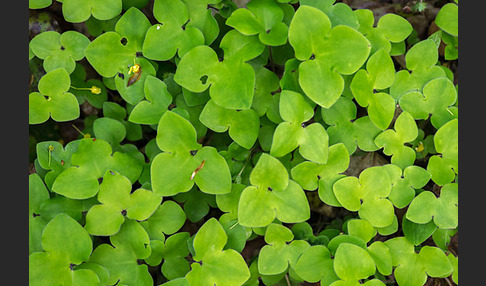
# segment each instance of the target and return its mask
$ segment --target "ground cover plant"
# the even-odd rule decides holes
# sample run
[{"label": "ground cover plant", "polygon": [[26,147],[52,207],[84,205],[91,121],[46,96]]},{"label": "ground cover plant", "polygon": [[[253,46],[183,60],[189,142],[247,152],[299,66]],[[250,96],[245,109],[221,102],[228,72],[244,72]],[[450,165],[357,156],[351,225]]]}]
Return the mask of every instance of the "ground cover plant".
[{"label": "ground cover plant", "polygon": [[31,74],[29,89],[29,285],[223,285],[394,285],[409,286],[458,284],[458,86],[457,82],[458,38],[458,1],[212,0],[117,0],[75,1],[29,0],[30,18],[29,66]]}]

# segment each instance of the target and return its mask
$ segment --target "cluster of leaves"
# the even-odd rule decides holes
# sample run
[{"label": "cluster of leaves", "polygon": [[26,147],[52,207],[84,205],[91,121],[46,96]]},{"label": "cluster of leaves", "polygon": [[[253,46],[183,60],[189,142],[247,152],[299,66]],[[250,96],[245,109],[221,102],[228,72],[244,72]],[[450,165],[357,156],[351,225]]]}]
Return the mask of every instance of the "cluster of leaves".
[{"label": "cluster of leaves", "polygon": [[[29,125],[82,120],[85,126],[79,138],[69,142],[43,141],[36,144],[35,172],[29,176],[29,285],[256,285],[298,285],[305,281],[322,285],[383,285],[392,278],[400,285],[423,286],[429,277],[457,279],[457,255],[448,246],[458,227],[458,124],[457,91],[452,72],[440,62],[438,48],[441,40],[446,44],[445,60],[457,60],[457,3],[447,3],[438,13],[436,23],[441,31],[410,46],[406,43],[414,28],[404,17],[389,13],[376,20],[371,9],[352,10],[348,5],[330,0],[251,0],[243,8],[228,0],[156,0],[150,5],[148,0],[108,0],[88,1],[60,0],[65,21],[86,25],[87,35],[73,30],[61,32],[45,31],[34,37],[29,43],[29,59],[40,58],[46,73],[39,81],[38,90],[29,94]],[[315,191],[319,205],[347,210],[348,216],[319,227],[312,226],[310,197]],[[385,165],[369,166],[355,176],[347,174],[351,160],[365,153],[381,154],[390,160]],[[265,245],[253,256],[242,255],[248,241],[261,239]],[[29,9],[49,8],[53,0],[29,0]],[[407,67],[398,71],[393,58],[403,56]],[[89,116],[80,110],[83,103],[100,111]],[[98,77],[86,79],[88,67],[96,72]]]}]

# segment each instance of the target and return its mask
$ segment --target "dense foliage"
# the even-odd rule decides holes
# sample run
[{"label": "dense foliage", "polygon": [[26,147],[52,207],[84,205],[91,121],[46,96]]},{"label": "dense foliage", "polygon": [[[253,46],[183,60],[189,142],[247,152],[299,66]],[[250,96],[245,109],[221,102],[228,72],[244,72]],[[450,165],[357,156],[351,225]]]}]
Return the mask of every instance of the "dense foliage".
[{"label": "dense foliage", "polygon": [[[421,286],[434,279],[457,284],[458,176],[458,113],[457,79],[450,63],[457,62],[458,0],[440,4],[434,23],[437,29],[421,36],[406,17],[433,8],[418,0],[411,13],[380,13],[333,0],[255,0],[234,2],[230,0],[29,0],[29,7],[39,28],[28,43],[31,74],[29,108],[31,173],[29,179],[29,285],[216,285],[220,286],[243,285],[384,285]],[[47,14],[55,9],[62,17],[65,28],[53,25]]]}]

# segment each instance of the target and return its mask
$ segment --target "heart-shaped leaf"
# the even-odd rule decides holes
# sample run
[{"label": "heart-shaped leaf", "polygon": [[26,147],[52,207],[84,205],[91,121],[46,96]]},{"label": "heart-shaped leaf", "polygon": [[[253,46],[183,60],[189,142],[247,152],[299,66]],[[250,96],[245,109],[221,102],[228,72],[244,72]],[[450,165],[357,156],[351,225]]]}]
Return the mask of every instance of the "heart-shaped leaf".
[{"label": "heart-shaped leaf", "polygon": [[264,246],[260,251],[258,259],[258,272],[264,275],[276,275],[285,272],[290,265],[294,265],[297,261],[298,257],[311,245],[304,241],[292,241],[293,235],[290,229],[278,224],[270,224],[265,231],[265,241],[269,244]]},{"label": "heart-shaped leaf", "polygon": [[418,130],[414,118],[408,112],[404,111],[398,116],[395,122],[395,130],[388,129],[384,131],[375,138],[375,143],[378,147],[383,148],[383,152],[387,155],[392,156],[391,163],[396,165],[403,169],[414,164],[416,156],[415,151],[411,148],[403,145],[414,140],[415,140],[418,135]]},{"label": "heart-shaped leaf", "polygon": [[72,267],[86,261],[90,258],[92,247],[92,242],[90,237],[86,230],[67,214],[60,213],[47,224],[42,234],[42,248],[46,251],[32,253],[29,257],[29,285],[44,285],[44,283],[54,284],[62,282],[65,285],[78,285],[99,284],[100,280],[94,271],[87,269],[82,269],[76,270]]},{"label": "heart-shaped leaf", "polygon": [[438,199],[433,193],[426,191],[419,194],[411,203],[407,212],[406,217],[413,222],[422,224],[427,223],[433,219],[435,224],[442,229],[453,229],[457,227],[458,223],[458,190],[456,183],[444,185],[441,190],[441,195]]},{"label": "heart-shaped leaf", "polygon": [[353,244],[347,243],[343,243],[339,245],[336,251],[334,259],[334,268],[336,275],[340,278],[344,280],[358,280],[367,278],[369,276],[374,274],[376,270],[375,262],[368,253],[368,252],[360,247]]},{"label": "heart-shaped leaf", "polygon": [[75,70],[76,62],[82,60],[85,56],[84,52],[86,48],[90,43],[90,40],[84,35],[75,31],[67,31],[61,34],[55,31],[47,31],[42,33],[41,33],[34,37],[29,44],[31,51],[39,58],[44,60],[43,65],[46,72],[52,71],[58,68],[63,68],[70,74]]},{"label": "heart-shaped leaf", "polygon": [[218,106],[212,99],[207,102],[202,111],[199,118],[202,123],[213,131],[220,132],[226,132],[229,128],[229,134],[232,139],[242,147],[249,149],[253,146],[258,136],[260,124],[258,115],[253,109],[241,110],[231,110]]},{"label": "heart-shaped leaf", "polygon": [[66,21],[74,23],[78,23],[86,21],[92,14],[94,18],[101,20],[108,20],[115,17],[122,12],[122,0],[111,0],[103,2],[92,0],[83,1],[82,3],[78,3],[77,1],[73,0],[62,0],[62,9],[63,15]]},{"label": "heart-shaped leaf", "polygon": [[355,177],[345,177],[335,182],[332,188],[337,199],[345,208],[351,211],[358,211],[361,218],[366,220],[376,227],[385,227],[389,225],[393,222],[394,215],[393,204],[387,198],[391,191],[391,181],[385,169],[377,166],[378,167],[371,167],[366,169],[360,174],[359,179]]},{"label": "heart-shaped leaf", "polygon": [[[99,36],[88,45],[85,50],[85,54],[88,61],[98,73],[104,77],[110,78],[120,73],[124,74],[128,72],[129,66],[134,65],[134,60],[136,57],[137,52],[141,52],[144,39],[147,31],[150,27],[150,23],[146,16],[141,11],[133,7],[126,11],[118,21],[115,27],[115,31],[109,31]],[[128,77],[124,79],[128,82]],[[142,66],[142,75],[144,74]]]},{"label": "heart-shaped leaf", "polygon": [[283,164],[277,159],[263,152],[260,158],[250,175],[250,181],[252,185],[244,189],[242,192],[238,206],[238,220],[241,225],[255,227],[263,227],[269,224],[277,217],[280,221],[287,222],[302,222],[309,218],[310,212],[309,205],[305,194],[299,185],[293,181],[288,179],[288,174]]},{"label": "heart-shaped leaf", "polygon": [[381,131],[370,119],[367,115],[356,119],[357,111],[355,103],[351,99],[344,97],[340,97],[333,106],[328,109],[325,108],[321,108],[321,114],[323,119],[326,124],[331,125],[326,129],[329,136],[329,145],[334,145],[338,143],[343,143],[346,147],[350,155],[354,153],[358,147],[362,150],[370,152],[379,149],[374,142],[374,139]]},{"label": "heart-shaped leaf", "polygon": [[335,274],[330,252],[325,246],[321,245],[314,245],[306,249],[304,253],[299,257],[295,266],[295,270],[298,275],[307,281],[314,283],[318,282],[318,281],[330,283],[339,279],[339,277]]},{"label": "heart-shaped leaf", "polygon": [[396,207],[401,209],[408,205],[414,198],[416,194],[415,190],[423,187],[429,182],[431,175],[427,170],[415,165],[409,166],[402,171],[400,167],[396,165],[392,164],[388,164],[384,166],[388,173],[390,177],[392,185],[392,190],[388,198],[394,205]]},{"label": "heart-shaped leaf", "polygon": [[432,175],[431,179],[438,185],[443,185],[452,182],[455,178],[455,176],[458,172],[458,120],[454,119],[442,126],[436,133],[434,137],[434,143],[436,151],[441,154],[441,156],[437,155],[431,157],[428,162],[427,169]]},{"label": "heart-shaped leaf", "polygon": [[163,199],[156,196],[150,191],[140,188],[131,193],[132,187],[131,182],[125,177],[117,173],[107,172],[103,178],[98,195],[98,200],[102,204],[93,206],[88,212],[86,216],[86,222],[85,229],[92,235],[110,236],[118,232],[124,221],[124,215],[131,219],[135,219],[141,221],[145,220],[153,214]]},{"label": "heart-shaped leaf", "polygon": [[154,3],[154,16],[160,24],[156,24],[148,29],[145,40],[143,44],[143,54],[148,58],[159,61],[165,61],[171,59],[177,53],[180,58],[194,47],[204,44],[204,34],[197,28],[186,24],[190,20],[188,8],[184,2],[180,0],[156,0]]},{"label": "heart-shaped leaf", "polygon": [[324,202],[333,206],[342,206],[336,198],[332,190],[332,187],[335,182],[345,176],[341,174],[349,167],[349,154],[344,144],[339,143],[329,147],[329,153],[327,162],[324,164],[320,164],[307,161],[301,163],[292,168],[291,173],[293,179],[302,186],[303,189],[308,190],[313,190],[318,189],[319,198]]},{"label": "heart-shaped leaf", "polygon": [[264,0],[260,1],[250,1],[246,6],[246,8],[241,8],[234,11],[226,21],[226,25],[235,28],[238,32],[249,36],[258,34],[259,39],[263,44],[271,46],[279,46],[285,44],[287,40],[288,27],[282,21],[284,17],[284,11],[276,1],[270,0]]},{"label": "heart-shaped leaf", "polygon": [[239,253],[232,249],[222,250],[227,241],[227,236],[222,226],[215,218],[211,218],[200,228],[195,236],[193,244],[196,255],[194,259],[202,262],[202,265],[194,262],[191,266],[192,270],[185,276],[189,283],[197,285],[211,284],[222,285],[240,285],[246,281],[250,276],[248,268],[243,258]]},{"label": "heart-shaped leaf", "polygon": [[43,202],[49,200],[49,193],[41,178],[37,173],[32,173],[34,174],[29,175],[29,254],[36,252],[42,252],[41,240],[42,232],[44,228],[48,222],[43,216],[39,215],[40,208]]},{"label": "heart-shaped leaf", "polygon": [[118,233],[110,237],[111,245],[106,243],[99,245],[93,252],[90,258],[90,262],[96,263],[105,267],[109,273],[108,284],[122,283],[128,285],[134,284],[143,285],[153,285],[153,280],[148,270],[147,265],[138,263],[138,259],[144,259],[149,257],[151,253],[150,241],[148,235],[140,224],[133,220],[127,220],[122,226]]},{"label": "heart-shaped leaf", "polygon": [[148,75],[145,81],[144,86],[144,92],[146,100],[141,101],[135,106],[131,112],[129,117],[129,121],[136,123],[143,124],[148,124],[150,125],[159,123],[160,119],[165,112],[172,101],[172,96],[167,90],[167,85],[161,80],[154,76]]},{"label": "heart-shaped leaf", "polygon": [[427,276],[436,277],[447,277],[452,273],[453,269],[451,264],[442,250],[436,247],[424,246],[420,251],[420,253],[415,253],[413,244],[404,237],[398,237],[387,240],[385,243],[388,247],[392,258],[393,266],[397,266],[394,271],[394,275],[397,283],[408,285],[424,285],[427,279]]},{"label": "heart-shaped leaf", "polygon": [[320,123],[314,123],[308,126],[304,122],[309,120],[313,114],[313,110],[301,94],[291,91],[283,90],[280,96],[280,103],[279,108],[281,117],[286,121],[279,124],[276,129],[274,135],[270,152],[274,157],[281,157],[289,153],[298,147],[300,153],[305,159],[322,164],[327,161],[328,151],[328,137],[327,133]]},{"label": "heart-shaped leaf", "polygon": [[110,170],[118,172],[129,178],[130,182],[134,183],[140,175],[142,170],[142,165],[140,161],[124,153],[118,152],[113,153],[109,143],[100,139],[94,139],[86,138],[80,140],[77,151],[72,154],[71,159],[71,166],[58,175],[53,184],[52,191],[70,198],[77,199],[83,199],[93,197],[98,193],[100,184],[98,180],[104,176],[106,172]]},{"label": "heart-shaped leaf", "polygon": [[448,3],[442,7],[438,13],[436,17],[435,22],[439,28],[448,33],[454,36],[458,37],[458,5],[453,3]]},{"label": "heart-shaped leaf", "polygon": [[388,94],[381,92],[376,92],[376,90],[383,89],[390,87],[394,81],[395,77],[395,69],[392,59],[384,49],[380,49],[370,57],[366,65],[366,70],[362,69],[356,73],[350,85],[350,88],[358,104],[363,107],[367,107],[369,116],[373,123],[380,129],[385,130],[391,122],[393,118],[395,110],[395,101]]},{"label": "heart-shaped leaf", "polygon": [[[296,58],[304,62],[299,67],[299,82],[307,96],[315,102],[323,107],[328,108],[334,104],[341,94],[344,88],[344,81],[341,74],[351,74],[357,71],[367,59],[370,51],[370,46],[369,42],[362,34],[351,28],[343,25],[337,26],[331,29],[330,21],[326,14],[313,7],[307,6],[301,6],[296,12],[289,27],[289,42],[295,50]],[[305,33],[301,31],[310,31]]]},{"label": "heart-shaped leaf", "polygon": [[194,48],[184,55],[179,64],[173,79],[183,87],[193,92],[204,92],[210,85],[209,93],[211,97],[217,105],[230,109],[246,109],[250,108],[253,97],[253,91],[255,83],[255,74],[253,68],[248,64],[241,61],[241,59],[232,57],[219,62],[216,52],[209,47],[202,45]]},{"label": "heart-shaped leaf", "polygon": [[64,68],[60,68],[53,70],[42,77],[39,82],[39,92],[33,92],[29,94],[29,124],[39,124],[44,122],[51,118],[56,121],[69,121],[78,118],[80,113],[79,108],[79,104],[76,98],[73,94],[68,92],[70,85],[70,80],[69,75]]}]

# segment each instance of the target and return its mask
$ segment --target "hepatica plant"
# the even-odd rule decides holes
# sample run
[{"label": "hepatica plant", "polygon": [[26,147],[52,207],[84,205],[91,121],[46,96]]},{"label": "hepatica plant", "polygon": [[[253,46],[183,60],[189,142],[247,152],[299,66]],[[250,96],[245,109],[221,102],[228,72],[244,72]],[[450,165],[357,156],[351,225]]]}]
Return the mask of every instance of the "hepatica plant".
[{"label": "hepatica plant", "polygon": [[411,24],[410,14],[374,11],[333,0],[136,0],[61,1],[29,0],[29,9],[63,17],[59,29],[43,28],[30,38],[29,49],[32,76],[29,109],[31,168],[29,179],[29,285],[125,285],[210,286],[303,285],[385,285],[422,286],[428,281],[439,285],[457,285],[458,181],[458,164],[457,1],[442,1],[434,21],[438,28],[429,35],[418,34]]}]

